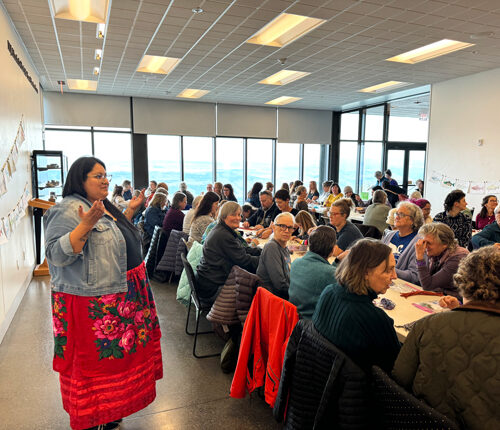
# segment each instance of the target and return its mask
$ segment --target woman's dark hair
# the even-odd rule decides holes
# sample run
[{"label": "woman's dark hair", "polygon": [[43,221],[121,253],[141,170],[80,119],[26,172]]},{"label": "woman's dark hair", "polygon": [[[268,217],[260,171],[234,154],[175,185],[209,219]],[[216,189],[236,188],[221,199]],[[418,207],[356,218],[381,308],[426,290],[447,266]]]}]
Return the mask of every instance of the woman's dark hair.
[{"label": "woman's dark hair", "polygon": [[300,211],[308,211],[308,205],[306,201],[298,201],[300,202],[296,202],[296,209]]},{"label": "woman's dark hair", "polygon": [[386,169],[388,170],[385,170],[385,174],[391,177],[392,177],[392,171],[390,169]]},{"label": "woman's dark hair", "polygon": [[242,217],[244,212],[249,212],[249,218],[255,211],[255,209],[249,204],[244,204],[242,207]]},{"label": "woman's dark hair", "polygon": [[286,182],[284,182],[281,187],[281,189],[287,190],[289,193],[290,189],[289,184]]},{"label": "woman's dark hair", "polygon": [[315,253],[319,255],[325,259],[327,259],[330,254],[335,246],[336,245],[337,237],[335,230],[329,226],[319,226],[311,232],[308,239],[309,247],[310,251]]},{"label": "woman's dark hair", "polygon": [[173,197],[172,202],[172,208],[179,209],[179,205],[186,199],[186,195],[184,193],[180,192],[176,192]]},{"label": "woman's dark hair", "polygon": [[303,184],[303,182],[299,180],[295,180],[290,190],[290,193],[293,194],[298,186],[304,185]]},{"label": "woman's dark hair", "polygon": [[259,193],[263,188],[263,184],[259,182],[255,182],[252,187],[250,194],[253,196],[257,195],[257,197]]},{"label": "woman's dark hair", "polygon": [[274,186],[272,182],[266,182],[266,190],[269,190],[274,189]]},{"label": "woman's dark hair", "polygon": [[489,199],[493,197],[496,198],[496,196],[494,195],[488,195],[484,197],[481,203],[482,209],[481,207],[480,216],[481,218],[485,218],[487,215],[487,210],[486,205],[489,201]]},{"label": "woman's dark hair", "polygon": [[338,183],[333,183],[331,186],[331,190],[335,187],[337,187],[338,191],[337,194],[338,194],[342,192],[340,187]]},{"label": "woman's dark hair", "polygon": [[115,185],[112,195],[113,198],[119,195],[120,196],[122,195],[123,191],[123,186]]},{"label": "woman's dark hair", "polygon": [[279,199],[285,201],[290,200],[290,193],[285,189],[279,189],[275,194],[275,199]]},{"label": "woman's dark hair", "polygon": [[[65,184],[63,190],[63,198],[74,194],[78,194],[87,199],[87,194],[84,188],[84,182],[88,179],[87,175],[91,172],[96,164],[100,164],[105,170],[106,168],[105,163],[95,157],[85,156],[77,159],[71,166],[68,172]],[[138,234],[138,230],[123,214],[119,209],[106,198],[103,201],[104,206],[109,213],[118,219],[127,220],[125,224],[129,230],[133,231],[135,235]]]},{"label": "woman's dark hair", "polygon": [[452,190],[446,197],[444,203],[444,210],[448,212],[453,209],[454,203],[459,201],[466,196],[464,192],[460,190]]},{"label": "woman's dark hair", "polygon": [[213,203],[219,202],[219,196],[214,192],[208,191],[203,197],[195,211],[193,218],[194,220],[200,216],[207,215],[211,213]]},{"label": "woman's dark hair", "polygon": [[228,200],[232,200],[237,201],[237,200],[234,194],[234,190],[231,184],[228,183],[223,185],[223,188],[225,188],[229,189],[230,193],[229,192]]}]

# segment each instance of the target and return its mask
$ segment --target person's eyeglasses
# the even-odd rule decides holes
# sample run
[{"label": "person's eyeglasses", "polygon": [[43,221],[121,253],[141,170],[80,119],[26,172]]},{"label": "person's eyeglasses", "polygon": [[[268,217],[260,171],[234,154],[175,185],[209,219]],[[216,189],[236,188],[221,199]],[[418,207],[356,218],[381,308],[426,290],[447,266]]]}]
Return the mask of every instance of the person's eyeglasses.
[{"label": "person's eyeglasses", "polygon": [[411,215],[405,214],[401,212],[396,212],[395,216],[396,215],[398,217],[405,217],[414,218]]},{"label": "person's eyeglasses", "polygon": [[330,216],[340,215],[343,213],[339,212],[337,212],[333,213],[335,212],[330,212]]},{"label": "person's eyeglasses", "polygon": [[274,224],[282,230],[285,231],[287,230],[291,232],[295,230],[295,228],[294,226],[290,226],[282,224]]},{"label": "person's eyeglasses", "polygon": [[99,174],[95,175],[88,175],[88,177],[93,178],[94,178],[100,181],[104,179],[106,179],[110,182],[112,178],[112,175],[102,174]]}]

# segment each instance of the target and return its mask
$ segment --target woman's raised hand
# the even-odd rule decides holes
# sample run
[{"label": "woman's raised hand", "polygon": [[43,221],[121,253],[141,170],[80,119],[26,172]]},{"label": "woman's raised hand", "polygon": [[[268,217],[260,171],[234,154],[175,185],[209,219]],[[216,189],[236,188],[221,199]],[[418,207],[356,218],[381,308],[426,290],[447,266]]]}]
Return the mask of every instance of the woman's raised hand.
[{"label": "woman's raised hand", "polygon": [[105,208],[103,202],[100,200],[95,200],[90,209],[86,212],[84,211],[82,206],[80,205],[78,209],[78,213],[81,219],[83,224],[92,229],[93,227],[105,213]]}]

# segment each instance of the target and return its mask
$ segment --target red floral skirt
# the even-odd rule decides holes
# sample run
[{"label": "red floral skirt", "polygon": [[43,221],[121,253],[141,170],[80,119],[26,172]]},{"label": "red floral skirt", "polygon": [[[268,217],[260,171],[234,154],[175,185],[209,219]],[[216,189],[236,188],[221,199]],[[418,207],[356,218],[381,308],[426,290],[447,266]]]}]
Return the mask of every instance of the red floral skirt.
[{"label": "red floral skirt", "polygon": [[128,292],[91,297],[86,297],[56,292],[52,292],[52,306],[54,341],[53,369],[60,373],[60,384],[64,409],[69,413],[71,428],[78,430],[117,420],[141,410],[154,400],[156,393],[155,388],[156,380],[162,378],[162,358],[160,344],[161,334],[154,300],[143,264],[127,272]]}]

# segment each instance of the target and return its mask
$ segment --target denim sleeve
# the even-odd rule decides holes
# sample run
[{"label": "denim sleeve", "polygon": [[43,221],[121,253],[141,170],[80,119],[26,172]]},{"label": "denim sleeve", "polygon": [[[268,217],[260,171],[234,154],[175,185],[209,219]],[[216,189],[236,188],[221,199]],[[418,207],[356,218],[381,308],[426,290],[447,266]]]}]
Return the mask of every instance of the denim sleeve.
[{"label": "denim sleeve", "polygon": [[79,219],[77,207],[70,206],[52,207],[44,216],[45,240],[46,256],[49,263],[55,266],[61,267],[69,265],[83,256],[83,251],[79,253],[74,253],[70,242],[69,235],[79,225]]}]

